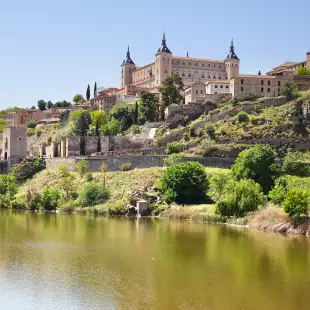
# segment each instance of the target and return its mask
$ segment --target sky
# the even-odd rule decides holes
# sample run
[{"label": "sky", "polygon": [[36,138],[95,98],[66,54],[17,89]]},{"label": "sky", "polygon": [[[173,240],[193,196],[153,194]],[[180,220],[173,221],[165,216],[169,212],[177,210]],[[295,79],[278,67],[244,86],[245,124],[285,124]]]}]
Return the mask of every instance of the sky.
[{"label": "sky", "polygon": [[123,1],[91,0],[0,0],[0,109],[14,106],[29,107],[36,105],[39,99],[55,101],[66,100],[71,101],[75,93],[85,94],[88,83],[93,87],[95,80],[100,87],[120,87],[120,66],[125,56],[129,44],[133,61],[140,66],[154,61],[154,56],[161,43],[162,33],[166,33],[167,45],[175,56],[185,56],[188,49],[189,56],[213,59],[224,59],[228,52],[231,39],[234,39],[236,53],[240,59],[240,74],[255,74],[260,70],[263,74],[284,61],[304,61],[307,53],[310,49],[309,20],[310,0],[224,0],[220,1],[200,0],[160,0],[156,1],[142,0]]}]

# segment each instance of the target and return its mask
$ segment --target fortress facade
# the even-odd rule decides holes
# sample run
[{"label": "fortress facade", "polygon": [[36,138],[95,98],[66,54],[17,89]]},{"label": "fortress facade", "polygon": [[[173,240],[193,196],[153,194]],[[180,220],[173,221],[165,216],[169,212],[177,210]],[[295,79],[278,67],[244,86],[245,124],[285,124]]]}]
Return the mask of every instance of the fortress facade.
[{"label": "fortress facade", "polygon": [[233,41],[231,43],[230,50],[225,60],[215,60],[203,58],[193,58],[188,56],[188,52],[186,57],[178,56],[174,56],[169,48],[168,49],[166,38],[164,33],[161,46],[157,51],[155,55],[155,61],[142,67],[137,67],[131,57],[129,47],[125,59],[121,65],[121,73],[120,84],[122,95],[135,95],[147,90],[153,92],[157,92],[158,87],[161,85],[163,81],[168,75],[177,74],[182,77],[185,86],[189,86],[197,82],[207,83],[214,80],[229,80],[239,74],[239,69],[240,61],[235,52]]}]

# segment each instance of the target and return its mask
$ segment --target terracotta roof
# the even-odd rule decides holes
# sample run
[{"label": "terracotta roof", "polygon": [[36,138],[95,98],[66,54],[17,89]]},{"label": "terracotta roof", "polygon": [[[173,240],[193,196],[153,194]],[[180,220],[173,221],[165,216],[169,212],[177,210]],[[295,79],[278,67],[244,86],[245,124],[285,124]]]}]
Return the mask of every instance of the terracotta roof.
[{"label": "terracotta roof", "polygon": [[275,77],[276,76],[264,75],[256,75],[252,74],[254,75],[247,74],[249,75],[245,74],[241,74],[240,76],[240,74],[235,77],[233,78],[250,78],[265,79],[274,79]]},{"label": "terracotta roof", "polygon": [[291,62],[287,61],[279,65],[274,68],[275,69],[282,67],[288,67],[296,65],[302,62]]},{"label": "terracotta roof", "polygon": [[203,58],[197,58],[187,57],[177,56],[173,56],[173,58],[171,59],[176,60],[174,59],[178,60],[195,61],[200,61],[213,63],[217,63],[224,64],[224,61],[222,60],[214,60]]},{"label": "terracotta roof", "polygon": [[207,84],[216,83],[229,84],[230,82],[231,81],[224,79],[226,80],[211,80],[206,83]]}]

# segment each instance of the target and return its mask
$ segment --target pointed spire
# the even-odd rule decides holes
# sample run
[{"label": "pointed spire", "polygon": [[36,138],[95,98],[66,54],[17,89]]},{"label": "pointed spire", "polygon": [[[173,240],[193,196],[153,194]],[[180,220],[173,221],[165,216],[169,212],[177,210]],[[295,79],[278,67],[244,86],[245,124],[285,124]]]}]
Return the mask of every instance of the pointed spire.
[{"label": "pointed spire", "polygon": [[235,53],[234,48],[234,43],[232,38],[231,42],[230,51],[227,57],[227,59],[237,59],[237,60],[239,59]]},{"label": "pointed spire", "polygon": [[187,49],[187,59],[189,56],[188,50]]},{"label": "pointed spire", "polygon": [[171,53],[171,51],[169,49],[166,44],[166,39],[165,32],[163,32],[163,35],[161,48],[159,48],[158,52]]},{"label": "pointed spire", "polygon": [[126,52],[126,58],[123,62],[123,64],[134,64],[134,63],[131,58],[130,53],[130,49],[128,44],[127,54]]},{"label": "pointed spire", "polygon": [[258,75],[261,75],[261,71],[260,72],[259,70]]}]

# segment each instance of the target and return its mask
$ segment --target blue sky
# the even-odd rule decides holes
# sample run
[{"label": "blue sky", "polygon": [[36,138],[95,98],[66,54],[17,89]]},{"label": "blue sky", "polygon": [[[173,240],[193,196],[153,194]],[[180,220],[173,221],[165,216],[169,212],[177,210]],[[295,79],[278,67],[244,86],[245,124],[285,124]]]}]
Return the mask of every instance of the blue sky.
[{"label": "blue sky", "polygon": [[56,101],[65,99],[70,101],[75,93],[85,93],[87,85],[95,82],[102,87],[119,87],[120,73],[120,65],[125,56],[127,45],[130,44],[132,58],[138,66],[154,61],[154,55],[161,42],[162,32],[166,31],[167,45],[174,54],[179,56],[186,55],[187,48],[191,57],[201,57],[215,59],[223,59],[228,52],[231,38],[234,38],[236,52],[241,61],[240,65],[241,73],[256,73],[260,70],[265,72],[284,61],[301,61],[305,59],[305,52],[310,51],[309,24],[310,0],[297,0],[293,2],[286,0],[224,0],[220,1],[198,0],[160,0],[156,1],[142,0],[123,1],[91,0],[0,0],[0,108],[15,106],[29,107],[36,104],[39,99]]}]

